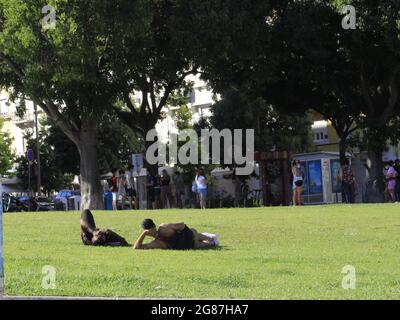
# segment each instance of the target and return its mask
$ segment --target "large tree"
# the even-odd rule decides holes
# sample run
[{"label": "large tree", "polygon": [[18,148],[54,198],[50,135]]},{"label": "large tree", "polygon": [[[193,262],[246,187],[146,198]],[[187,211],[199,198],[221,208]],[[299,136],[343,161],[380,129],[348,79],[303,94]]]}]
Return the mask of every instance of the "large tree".
[{"label": "large tree", "polygon": [[[80,180],[83,208],[100,209],[103,205],[99,175],[98,154],[98,121],[112,105],[119,91],[117,71],[125,66],[127,61],[120,60],[116,50],[120,50],[121,36],[128,29],[139,38],[145,30],[149,13],[146,1],[133,1],[121,0],[117,1],[99,0],[76,1],[72,0],[0,0],[0,83],[10,88],[13,98],[24,98],[33,100],[61,129],[76,146],[80,156]],[[44,28],[41,24],[42,8],[49,4],[55,8],[56,20],[55,28]],[[128,22],[122,18],[129,16]],[[122,20],[128,24],[119,24]]]},{"label": "large tree", "polygon": [[[116,48],[119,60],[124,61],[124,65],[116,66],[114,70],[114,76],[120,80],[119,85],[120,91],[119,100],[114,106],[115,111],[119,114],[121,120],[135,132],[145,141],[147,133],[154,128],[160,117],[162,110],[168,103],[173,96],[180,96],[190,88],[191,82],[187,80],[187,76],[196,74],[198,70],[196,63],[190,56],[190,50],[196,43],[196,30],[192,24],[190,28],[189,38],[181,38],[179,32],[181,28],[180,18],[187,22],[191,20],[192,16],[178,16],[182,9],[188,3],[184,1],[153,1],[147,1],[151,12],[151,17],[148,24],[142,25],[144,37],[138,37],[134,30],[128,29],[124,32],[120,46]],[[118,23],[127,24],[134,19],[132,12],[125,15]],[[156,173],[158,167],[148,165],[148,169]],[[154,142],[148,142],[144,144],[145,149]],[[202,43],[208,39],[200,39]],[[199,6],[198,2],[193,6]]]},{"label": "large tree", "polygon": [[[378,193],[383,201],[383,175],[382,154],[389,142],[398,144],[399,138],[395,133],[397,121],[400,110],[399,95],[400,76],[399,31],[398,15],[400,11],[400,2],[391,0],[381,1],[367,1],[363,0],[322,2],[313,0],[292,2],[282,14],[276,25],[277,35],[287,48],[283,72],[281,78],[281,83],[286,84],[287,90],[276,90],[280,87],[265,85],[267,96],[278,96],[279,100],[290,101],[291,105],[311,107],[318,111],[331,121],[340,138],[341,157],[344,158],[347,145],[353,132],[360,129],[366,143],[371,163],[370,177],[378,182]],[[349,4],[355,7],[356,29],[346,29],[342,27],[342,8]]]},{"label": "large tree", "polygon": [[341,160],[345,158],[350,136],[358,129],[357,120],[361,112],[363,104],[359,89],[356,84],[358,79],[355,71],[355,67],[348,58],[343,48],[346,44],[346,31],[341,26],[342,13],[326,3],[317,1],[298,1],[290,4],[280,14],[274,25],[272,37],[282,53],[280,57],[280,72],[275,80],[265,83],[263,95],[282,109],[299,111],[311,108],[320,113],[325,119],[330,121],[339,138],[339,148]]},{"label": "large tree", "polygon": [[[359,123],[363,130],[364,134],[367,138],[369,155],[371,162],[371,177],[378,181],[379,192],[383,201],[383,189],[381,181],[383,181],[383,170],[382,155],[390,139],[393,141],[393,133],[396,132],[397,119],[400,114],[400,27],[399,19],[400,2],[395,0],[372,1],[362,0],[347,1],[346,4],[351,4],[355,7],[357,15],[357,28],[348,32],[348,43],[345,47],[346,52],[355,69],[358,80],[356,84],[359,88],[363,101],[362,115],[359,119]],[[343,5],[345,1],[338,1],[339,5]]]},{"label": "large tree", "polygon": [[[181,90],[190,89],[191,82],[186,77],[200,72],[205,75],[207,79],[212,80],[208,68],[217,68],[224,55],[232,49],[232,42],[237,35],[243,34],[243,38],[234,40],[247,40],[244,47],[257,37],[251,36],[255,31],[254,24],[246,25],[255,18],[259,22],[270,7],[270,1],[248,0],[239,2],[226,0],[186,1],[173,0],[175,1],[150,1],[152,10],[152,17],[149,25],[143,26],[147,29],[146,37],[138,39],[134,33],[128,30],[124,33],[124,38],[119,51],[121,60],[126,61],[126,66],[116,73],[120,79],[127,79],[119,84],[122,89],[120,97],[122,104],[117,104],[116,108],[123,121],[134,130],[145,137],[148,131],[153,129],[158,120],[162,109],[167,106],[170,97],[178,94]],[[134,97],[130,94],[135,91],[141,93],[139,104],[134,102]],[[243,59],[246,54],[244,50],[238,53]],[[135,54],[131,55],[134,48],[141,48]],[[260,12],[260,6],[265,10]],[[127,15],[125,19],[132,19]],[[233,73],[228,77],[235,77]]]}]

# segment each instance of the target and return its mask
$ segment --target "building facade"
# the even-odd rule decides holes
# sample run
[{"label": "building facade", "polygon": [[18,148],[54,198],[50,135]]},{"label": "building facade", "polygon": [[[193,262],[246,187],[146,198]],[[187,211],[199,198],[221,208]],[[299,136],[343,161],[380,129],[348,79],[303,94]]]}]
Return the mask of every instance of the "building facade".
[{"label": "building facade", "polygon": [[[25,155],[26,151],[26,140],[24,136],[25,130],[31,130],[35,138],[35,116],[34,105],[32,101],[26,101],[26,111],[24,115],[20,117],[17,112],[17,107],[16,103],[12,102],[8,93],[4,90],[0,92],[0,116],[4,121],[3,131],[8,132],[13,139],[12,147],[17,156]],[[38,110],[39,119],[43,113],[39,108]]]}]

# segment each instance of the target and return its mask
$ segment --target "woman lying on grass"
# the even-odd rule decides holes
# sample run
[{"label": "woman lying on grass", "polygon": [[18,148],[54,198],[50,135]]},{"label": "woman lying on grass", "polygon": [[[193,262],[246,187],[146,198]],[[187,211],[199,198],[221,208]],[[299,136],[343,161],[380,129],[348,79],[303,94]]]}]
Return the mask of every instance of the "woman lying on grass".
[{"label": "woman lying on grass", "polygon": [[[172,224],[161,224],[157,230],[155,223],[150,219],[147,219],[142,222],[142,227],[144,230],[132,247],[135,249],[166,249],[179,250],[202,249],[213,248],[217,247],[219,243],[215,235],[209,234],[200,234],[194,229],[189,228],[186,224],[182,223]],[[150,237],[154,239],[153,241],[147,244],[143,244],[143,242],[146,237]]]},{"label": "woman lying on grass", "polygon": [[94,218],[90,210],[84,210],[81,216],[80,224],[81,228],[81,239],[84,245],[103,246],[129,246],[126,240],[111,230],[107,229],[101,229],[97,228],[95,223]]}]

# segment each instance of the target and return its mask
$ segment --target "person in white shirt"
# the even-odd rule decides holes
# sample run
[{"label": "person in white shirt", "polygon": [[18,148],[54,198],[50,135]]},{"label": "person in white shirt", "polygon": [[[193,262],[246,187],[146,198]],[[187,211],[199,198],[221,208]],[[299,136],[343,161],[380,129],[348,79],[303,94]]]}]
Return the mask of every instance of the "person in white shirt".
[{"label": "person in white shirt", "polygon": [[128,198],[126,191],[127,185],[127,179],[124,171],[122,170],[119,171],[118,186],[118,198],[121,199],[121,203],[122,209],[123,211],[125,208],[125,202]]},{"label": "person in white shirt", "polygon": [[200,203],[200,208],[202,209],[206,209],[207,191],[208,182],[205,176],[204,170],[203,169],[199,169],[197,174],[195,178],[196,188],[197,186],[197,193],[199,197]]},{"label": "person in white shirt", "polygon": [[134,166],[130,165],[127,172],[125,173],[126,177],[126,195],[128,199],[129,205],[131,209],[138,209],[137,196],[136,191],[134,185],[134,179],[132,171],[133,171],[133,167]]}]

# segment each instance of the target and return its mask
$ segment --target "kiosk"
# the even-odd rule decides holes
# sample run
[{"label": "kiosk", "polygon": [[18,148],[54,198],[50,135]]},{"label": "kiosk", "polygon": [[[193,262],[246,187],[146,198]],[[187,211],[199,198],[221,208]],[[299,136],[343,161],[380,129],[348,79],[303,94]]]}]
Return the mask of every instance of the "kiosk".
[{"label": "kiosk", "polygon": [[337,178],[337,173],[340,167],[340,158],[339,153],[335,152],[314,152],[316,153],[298,154],[294,155],[294,159],[300,161],[305,178],[302,195],[304,204],[324,204],[337,203],[342,201],[341,192],[341,185]]}]

